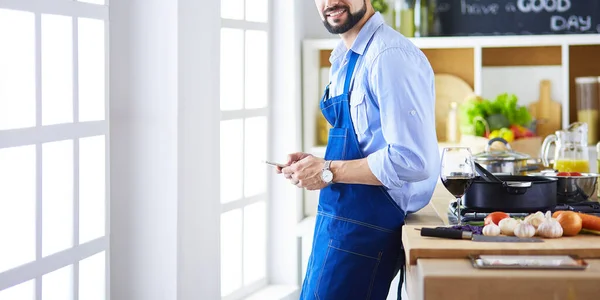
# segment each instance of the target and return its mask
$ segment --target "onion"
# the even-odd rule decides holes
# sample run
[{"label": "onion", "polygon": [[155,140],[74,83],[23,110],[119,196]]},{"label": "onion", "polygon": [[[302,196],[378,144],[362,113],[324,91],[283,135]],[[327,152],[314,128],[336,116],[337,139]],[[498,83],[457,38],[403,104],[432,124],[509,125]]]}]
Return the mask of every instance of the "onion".
[{"label": "onion", "polygon": [[557,216],[557,220],[563,229],[563,236],[575,236],[581,231],[582,227],[582,219],[577,213],[569,211],[564,211]]}]

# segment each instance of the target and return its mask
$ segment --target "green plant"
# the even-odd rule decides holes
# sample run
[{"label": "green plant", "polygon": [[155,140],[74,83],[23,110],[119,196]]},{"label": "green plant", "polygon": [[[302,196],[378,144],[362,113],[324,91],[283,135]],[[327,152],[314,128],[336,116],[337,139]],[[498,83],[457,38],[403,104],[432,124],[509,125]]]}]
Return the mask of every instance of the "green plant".
[{"label": "green plant", "polygon": [[389,8],[389,5],[388,5],[386,0],[371,0],[372,5],[375,11],[377,11],[383,14],[387,12]]}]

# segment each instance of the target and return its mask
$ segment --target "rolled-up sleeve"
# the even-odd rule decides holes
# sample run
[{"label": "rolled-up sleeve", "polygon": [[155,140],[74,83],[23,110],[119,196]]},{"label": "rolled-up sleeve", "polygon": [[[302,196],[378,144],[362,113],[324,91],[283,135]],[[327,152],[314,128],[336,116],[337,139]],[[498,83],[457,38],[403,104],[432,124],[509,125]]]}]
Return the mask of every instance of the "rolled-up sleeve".
[{"label": "rolled-up sleeve", "polygon": [[429,63],[422,53],[407,51],[401,48],[392,48],[384,50],[374,61],[369,71],[369,82],[371,97],[376,100],[379,106],[382,134],[388,146],[382,148],[368,156],[367,161],[371,170],[383,185],[389,188],[401,188],[404,182],[415,182],[425,180],[431,176],[428,166],[427,158],[433,157],[431,151],[438,151],[435,127],[435,103],[434,76]]}]

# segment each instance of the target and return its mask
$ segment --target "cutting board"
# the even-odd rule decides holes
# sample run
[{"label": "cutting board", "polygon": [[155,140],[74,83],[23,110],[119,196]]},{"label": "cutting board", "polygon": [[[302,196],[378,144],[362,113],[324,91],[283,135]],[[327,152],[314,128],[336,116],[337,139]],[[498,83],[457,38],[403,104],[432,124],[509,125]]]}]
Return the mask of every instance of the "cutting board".
[{"label": "cutting board", "polygon": [[[476,96],[472,87],[465,81],[459,77],[451,74],[435,74],[435,88],[436,98],[435,100],[436,130],[438,141],[447,141],[448,114],[451,108],[451,103],[455,102],[459,105],[469,98]],[[459,125],[459,121],[457,118],[455,126],[457,130],[456,134],[459,141],[460,139],[458,129]]]},{"label": "cutting board", "polygon": [[492,254],[497,255],[577,255],[583,258],[600,258],[600,236],[595,235],[581,234],[571,237],[564,237],[553,239],[544,239],[544,243],[496,243],[476,242],[465,240],[458,240],[428,237],[421,237],[420,232],[415,228],[421,228],[424,226],[405,225],[403,228],[403,243],[407,259],[414,266],[419,258],[466,258],[470,255]]},{"label": "cutting board", "polygon": [[545,137],[562,128],[562,111],[561,113],[562,108],[561,104],[555,101],[551,100],[551,82],[548,80],[542,80],[540,83],[540,95],[538,101],[530,104],[529,111],[534,120],[537,120],[536,129],[536,133],[538,136]]}]

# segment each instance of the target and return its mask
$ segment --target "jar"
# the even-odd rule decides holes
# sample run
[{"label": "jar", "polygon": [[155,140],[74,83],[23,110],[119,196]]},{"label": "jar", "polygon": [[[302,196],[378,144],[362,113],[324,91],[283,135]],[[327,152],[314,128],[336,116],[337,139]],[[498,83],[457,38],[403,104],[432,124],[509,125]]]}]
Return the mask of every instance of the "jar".
[{"label": "jar", "polygon": [[373,7],[375,11],[379,12],[387,25],[394,27],[394,1],[396,0],[372,0],[371,2]]},{"label": "jar", "polygon": [[394,7],[394,28],[406,37],[415,37],[415,0],[396,0]]},{"label": "jar", "polygon": [[600,126],[599,117],[600,96],[598,95],[599,85],[597,77],[577,77],[575,80],[576,85],[575,90],[576,90],[577,112],[577,118],[579,122],[587,123],[588,127],[588,143],[592,145],[597,143],[599,139],[598,132],[598,127]]}]

